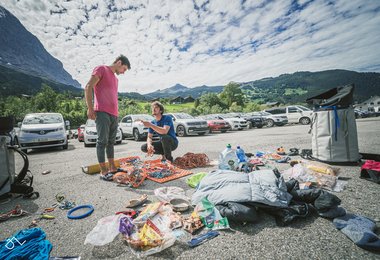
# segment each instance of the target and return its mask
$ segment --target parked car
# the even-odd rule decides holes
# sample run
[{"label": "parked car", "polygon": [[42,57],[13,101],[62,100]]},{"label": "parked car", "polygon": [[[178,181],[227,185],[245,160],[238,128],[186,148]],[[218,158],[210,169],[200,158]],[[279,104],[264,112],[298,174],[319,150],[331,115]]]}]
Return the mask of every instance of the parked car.
[{"label": "parked car", "polygon": [[69,130],[66,130],[67,139],[72,139],[73,138],[73,134],[72,130],[68,129]]},{"label": "parked car", "polygon": [[300,123],[304,125],[310,124],[313,111],[310,109],[306,107],[299,105],[291,105],[293,106],[281,107],[273,108],[264,110],[264,111],[269,113],[275,115],[287,116],[289,124],[290,123]]},{"label": "parked car", "polygon": [[358,109],[354,109],[355,117],[356,118],[366,118],[370,116],[370,112],[368,111],[366,111]]},{"label": "parked car", "polygon": [[[95,121],[91,119],[88,119],[87,121],[83,133],[84,131],[84,146],[87,147],[91,145],[96,144],[98,136],[97,133]],[[122,141],[122,136],[120,128],[118,127],[117,133],[116,135],[115,144],[120,144]]]},{"label": "parked car", "polygon": [[207,121],[206,121],[202,119],[196,119],[192,116],[186,113],[169,113],[168,116],[172,117],[176,134],[181,137],[186,136],[190,134],[194,134],[203,135],[209,130],[208,128]]},{"label": "parked car", "polygon": [[79,142],[83,142],[84,140],[84,134],[85,124],[83,124],[77,129],[78,133],[78,140]]},{"label": "parked car", "polygon": [[225,120],[216,118],[212,116],[207,115],[203,115],[203,116],[196,117],[200,119],[206,120],[208,125],[209,130],[210,134],[212,132],[219,131],[222,133],[224,133],[231,129],[231,125]]},{"label": "parked car", "polygon": [[119,124],[119,125],[121,129],[123,138],[129,137],[133,137],[135,141],[146,140],[148,132],[148,127],[144,127],[143,122],[142,124],[141,120],[147,121],[151,121],[154,120],[153,116],[146,114],[134,114],[130,115],[127,115],[122,118]]},{"label": "parked car", "polygon": [[245,119],[231,115],[227,114],[216,114],[213,116],[215,116],[220,119],[226,120],[231,126],[231,130],[240,130],[244,129],[248,127],[248,123]]},{"label": "parked car", "polygon": [[274,115],[264,111],[260,111],[262,112],[252,112],[252,114],[256,114],[261,116],[264,118],[265,124],[268,127],[273,127],[274,125],[278,126],[282,126],[288,123],[288,119],[286,115]]},{"label": "parked car", "polygon": [[68,148],[68,141],[66,131],[66,127],[70,126],[70,121],[64,121],[63,116],[59,113],[33,113],[31,114],[27,114],[21,123],[18,124],[20,129],[17,135],[17,141],[22,151],[26,152],[30,149],[61,146],[64,150]]},{"label": "parked car", "polygon": [[77,139],[78,137],[78,130],[77,129],[73,129],[72,131],[73,139]]},{"label": "parked car", "polygon": [[262,128],[265,124],[265,120],[264,119],[261,115],[257,114],[249,113],[240,113],[238,117],[245,119],[248,123],[248,128],[250,129],[254,127],[258,128]]}]

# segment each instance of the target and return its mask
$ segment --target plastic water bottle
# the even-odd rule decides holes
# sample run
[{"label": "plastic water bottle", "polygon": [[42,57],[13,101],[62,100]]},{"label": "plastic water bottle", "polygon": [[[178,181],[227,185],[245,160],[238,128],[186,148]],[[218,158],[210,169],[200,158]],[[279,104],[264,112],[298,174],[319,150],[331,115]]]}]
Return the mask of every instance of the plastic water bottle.
[{"label": "plastic water bottle", "polygon": [[236,153],[237,158],[238,156],[239,162],[239,163],[241,162],[245,162],[247,161],[244,150],[239,146],[237,146]]},{"label": "plastic water bottle", "polygon": [[236,152],[232,149],[230,144],[228,144],[224,150],[220,153],[219,158],[219,169],[226,170],[236,170],[236,169],[238,165],[238,159],[236,155]]}]

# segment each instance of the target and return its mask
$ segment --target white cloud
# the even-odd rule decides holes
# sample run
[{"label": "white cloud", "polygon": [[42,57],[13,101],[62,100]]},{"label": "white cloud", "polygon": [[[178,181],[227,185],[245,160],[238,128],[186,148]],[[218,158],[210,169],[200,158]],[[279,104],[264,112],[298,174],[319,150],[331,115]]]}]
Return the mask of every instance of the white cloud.
[{"label": "white cloud", "polygon": [[219,0],[187,0],[133,1],[117,0],[110,2],[102,0],[77,0],[62,2],[50,0],[3,0],[1,4],[16,16],[29,31],[38,37],[47,50],[62,62],[66,70],[84,86],[89,79],[92,69],[99,64],[111,64],[118,54],[124,54],[131,60],[132,70],[119,77],[119,91],[136,91],[145,93],[169,87],[177,83],[192,87],[203,85],[224,85],[231,81],[241,82],[303,70],[315,71],[338,68],[365,71],[371,69],[380,70],[380,53],[378,49],[380,38],[380,2],[376,1],[363,2],[359,0],[346,1],[340,0],[330,2],[301,0],[296,2],[290,0],[274,1],[247,0],[243,4],[239,1]]}]

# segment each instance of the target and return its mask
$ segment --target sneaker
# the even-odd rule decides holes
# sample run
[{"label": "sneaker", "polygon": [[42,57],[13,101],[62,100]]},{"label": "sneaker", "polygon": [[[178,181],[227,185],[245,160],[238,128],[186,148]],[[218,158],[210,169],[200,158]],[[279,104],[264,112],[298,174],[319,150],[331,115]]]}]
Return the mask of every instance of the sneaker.
[{"label": "sneaker", "polygon": [[100,179],[104,180],[105,181],[113,181],[113,177],[114,173],[110,172],[106,173],[105,175],[101,174],[100,175]]}]

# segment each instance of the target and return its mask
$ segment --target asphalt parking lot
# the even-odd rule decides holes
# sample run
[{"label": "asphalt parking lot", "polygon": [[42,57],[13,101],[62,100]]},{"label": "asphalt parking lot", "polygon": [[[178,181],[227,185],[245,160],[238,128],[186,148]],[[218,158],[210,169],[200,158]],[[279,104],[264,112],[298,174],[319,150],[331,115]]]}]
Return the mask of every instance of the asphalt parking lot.
[{"label": "asphalt parking lot", "polygon": [[[89,175],[82,173],[81,166],[96,163],[96,147],[87,147],[75,140],[70,140],[68,150],[57,149],[29,151],[30,169],[34,176],[34,189],[40,193],[40,199],[28,200],[17,198],[0,205],[0,212],[6,212],[12,209],[18,204],[25,210],[32,213],[38,213],[55,203],[55,194],[62,193],[69,200],[79,204],[91,204],[96,209],[91,216],[80,220],[69,220],[66,216],[66,211],[58,209],[51,213],[57,218],[53,220],[43,220],[38,224],[45,232],[53,247],[51,256],[80,256],[84,259],[136,259],[119,236],[111,244],[100,247],[84,244],[85,237],[93,229],[100,218],[111,215],[124,209],[129,200],[146,193],[151,201],[156,201],[153,193],[154,189],[164,186],[177,186],[186,190],[189,197],[193,191],[186,183],[186,177],[162,184],[146,180],[143,186],[137,189],[119,187],[114,183],[106,182],[99,179],[98,175]],[[220,231],[221,235],[193,249],[189,248],[186,243],[192,237],[186,233],[170,248],[148,258],[157,259],[379,259],[380,255],[361,249],[334,227],[330,220],[315,216],[311,216],[305,219],[298,219],[287,227],[277,227],[273,217],[260,212],[261,220],[256,224],[247,224],[231,223],[231,231]],[[188,152],[205,153],[212,160],[216,160],[226,144],[230,143],[234,147],[241,145],[245,152],[268,151],[274,152],[277,147],[282,146],[286,149],[293,147],[302,149],[311,148],[311,137],[308,133],[310,126],[295,125],[291,126],[244,130],[225,133],[217,133],[204,136],[192,136],[180,138],[180,144],[173,156],[181,156]],[[341,166],[340,176],[347,178],[348,182],[343,192],[335,193],[342,201],[342,206],[349,212],[376,219],[379,227],[380,212],[379,185],[359,178],[360,168],[356,166]],[[357,119],[359,148],[360,152],[380,154],[380,118]],[[6,239],[21,229],[27,228],[35,216],[29,215],[19,218],[13,218],[0,223],[1,230],[0,240]],[[140,146],[144,143],[124,139],[122,144],[115,146],[115,158],[137,155],[144,159]],[[209,171],[217,167],[212,167],[192,169],[193,173]],[[278,164],[280,170],[291,166]],[[41,175],[44,170],[50,170],[51,174]],[[18,158],[16,165],[20,168],[20,162]]]}]

